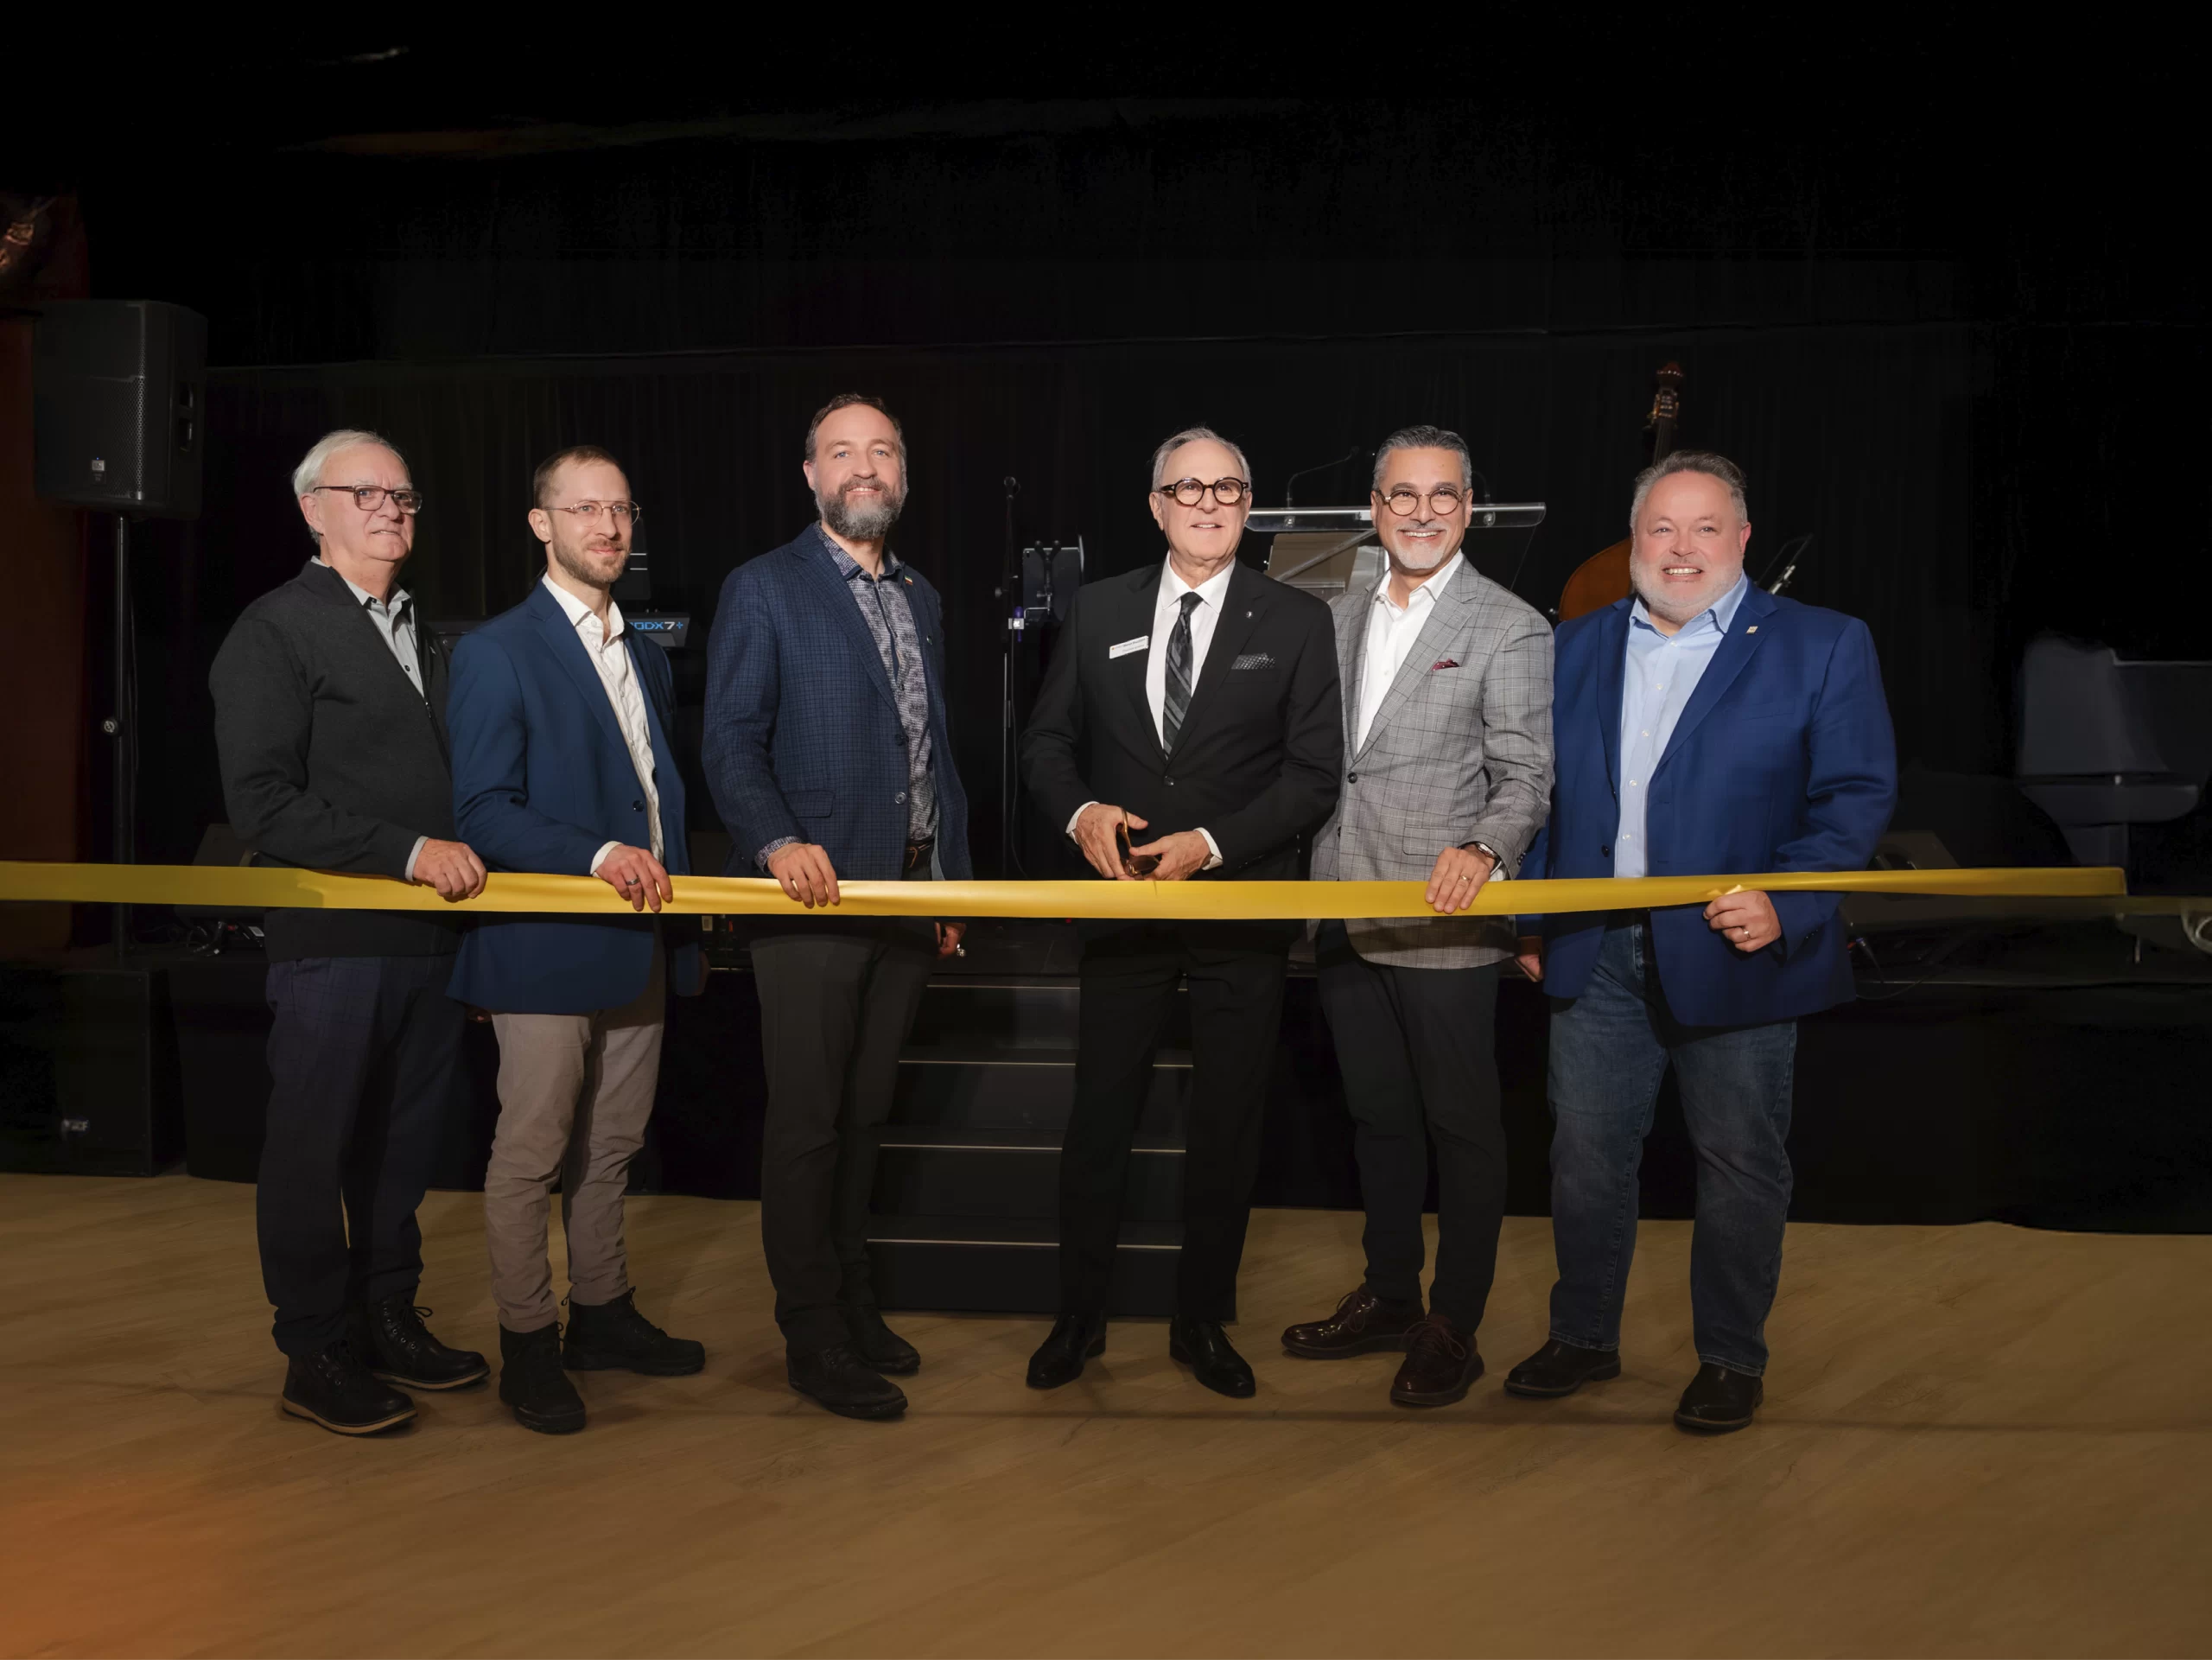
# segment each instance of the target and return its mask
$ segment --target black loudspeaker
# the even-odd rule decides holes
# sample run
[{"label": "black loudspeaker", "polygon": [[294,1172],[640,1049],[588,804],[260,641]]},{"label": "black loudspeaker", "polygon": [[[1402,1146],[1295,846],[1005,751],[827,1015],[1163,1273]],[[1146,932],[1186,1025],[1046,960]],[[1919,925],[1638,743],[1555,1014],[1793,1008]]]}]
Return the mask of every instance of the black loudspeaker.
[{"label": "black loudspeaker", "polygon": [[0,1170],[117,1175],[158,1174],[183,1150],[177,1035],[169,1002],[168,975],[162,968],[69,969],[0,964]]},{"label": "black loudspeaker", "polygon": [[156,302],[79,301],[44,307],[35,328],[35,488],[41,496],[117,513],[174,518],[196,518],[201,499],[207,325],[204,318],[184,308]]}]

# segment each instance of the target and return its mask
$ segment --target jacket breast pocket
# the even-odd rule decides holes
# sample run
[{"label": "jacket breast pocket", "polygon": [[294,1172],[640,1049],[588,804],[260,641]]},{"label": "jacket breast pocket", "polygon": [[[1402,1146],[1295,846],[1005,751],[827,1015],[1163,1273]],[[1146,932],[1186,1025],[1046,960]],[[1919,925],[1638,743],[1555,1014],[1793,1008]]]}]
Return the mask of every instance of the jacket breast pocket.
[{"label": "jacket breast pocket", "polygon": [[787,792],[786,798],[794,815],[802,819],[823,819],[830,817],[834,811],[836,798],[835,792],[829,789],[798,789]]}]

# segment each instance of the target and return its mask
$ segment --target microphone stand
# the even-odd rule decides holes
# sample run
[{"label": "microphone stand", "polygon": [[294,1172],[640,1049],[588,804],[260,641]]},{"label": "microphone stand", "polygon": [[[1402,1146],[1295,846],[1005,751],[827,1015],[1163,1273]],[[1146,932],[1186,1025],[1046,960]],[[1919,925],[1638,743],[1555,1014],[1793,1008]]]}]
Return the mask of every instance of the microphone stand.
[{"label": "microphone stand", "polygon": [[1019,651],[1026,627],[1019,551],[1015,525],[1015,500],[1020,490],[1019,480],[1010,474],[1001,480],[1004,494],[1004,535],[1002,578],[999,594],[1008,607],[1004,626],[1002,665],[1000,817],[1001,876],[1020,875],[1020,863],[1017,849],[1019,817],[1018,696]]}]

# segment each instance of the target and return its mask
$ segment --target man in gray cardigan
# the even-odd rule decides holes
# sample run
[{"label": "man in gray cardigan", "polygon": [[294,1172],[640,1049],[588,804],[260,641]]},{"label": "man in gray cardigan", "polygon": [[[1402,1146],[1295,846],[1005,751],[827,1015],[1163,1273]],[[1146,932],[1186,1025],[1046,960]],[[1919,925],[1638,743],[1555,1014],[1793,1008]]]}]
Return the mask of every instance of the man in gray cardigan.
[{"label": "man in gray cardigan", "polygon": [[[416,1212],[450,1117],[465,1010],[446,995],[458,920],[406,912],[272,910],[266,915],[272,1089],[257,1194],[259,1246],[277,1347],[289,1359],[283,1410],[342,1434],[366,1434],[411,1419],[413,1402],[390,1385],[441,1390],[478,1382],[489,1371],[480,1354],[447,1348],[429,1334],[415,1304],[423,1266]],[[232,823],[259,862],[384,876],[427,885],[451,901],[481,891],[485,866],[454,835],[446,722],[446,665],[397,576],[410,551],[421,499],[398,453],[372,433],[340,430],[319,441],[295,471],[292,487],[318,550],[296,577],[248,607],[222,645],[210,672],[225,795]]]},{"label": "man in gray cardigan", "polygon": [[[1366,1214],[1364,1280],[1325,1318],[1289,1327],[1284,1347],[1300,1358],[1332,1358],[1378,1351],[1404,1351],[1390,1398],[1413,1407],[1459,1401],[1483,1370],[1474,1338],[1491,1288],[1505,1193],[1504,1146],[1493,1039],[1497,977],[1514,949],[1513,919],[1462,917],[1485,881],[1510,877],[1547,817],[1552,775],[1552,634],[1541,614],[1472,569],[1459,550],[1469,525],[1471,468],[1465,442],[1450,431],[1419,425],[1394,434],[1377,454],[1372,488],[1373,523],[1389,562],[1387,576],[1332,602],[1346,724],[1344,782],[1335,814],[1316,838],[1311,872],[1315,880],[1423,880],[1436,918],[1324,923],[1316,939],[1319,991],[1335,1041],[1354,1126]],[[1439,1179],[1439,1247],[1429,1307],[1422,1307],[1423,1212],[1432,1136]]]}]

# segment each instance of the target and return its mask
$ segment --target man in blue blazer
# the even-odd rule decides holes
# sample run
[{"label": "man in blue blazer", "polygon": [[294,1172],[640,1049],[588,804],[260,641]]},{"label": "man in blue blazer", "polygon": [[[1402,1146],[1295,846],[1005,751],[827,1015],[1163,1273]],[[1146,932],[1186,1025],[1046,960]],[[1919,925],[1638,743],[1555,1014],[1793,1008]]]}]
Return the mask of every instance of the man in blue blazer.
[{"label": "man in blue blazer", "polygon": [[[499,1392],[523,1425],[547,1434],[582,1429],[586,1409],[565,1371],[617,1368],[668,1377],[702,1370],[703,1346],[668,1336],[636,1309],[623,1241],[623,1193],[654,1101],[663,1031],[665,934],[657,913],[673,895],[670,874],[686,874],[684,786],[670,747],[673,677],[664,652],[628,630],[611,590],[626,564],[638,508],[623,471],[603,449],[577,446],[552,456],[537,469],[530,523],[547,550],[546,575],[523,603],[469,633],[454,651],[450,715],[457,821],[492,870],[599,876],[629,904],[635,916],[486,916],[463,941],[450,989],[453,997],[488,1010],[500,1046],[499,1120],[486,1180],[486,1228],[504,1363]],[[547,1259],[550,1193],[559,1180],[572,1291],[564,1345]],[[677,991],[700,989],[698,948],[688,940],[675,952]]]},{"label": "man in blue blazer", "polygon": [[[746,563],[725,582],[710,637],[703,754],[706,775],[732,840],[730,875],[770,875],[808,908],[839,903],[839,880],[968,879],[967,807],[946,724],[943,613],[933,587],[886,545],[906,493],[903,429],[875,398],[846,393],[817,411],[805,435],[804,470],[822,517],[791,544]],[[823,919],[764,925],[752,942],[767,1084],[761,1199],[762,1238],[793,1388],[841,1415],[888,1419],[904,1412],[906,1396],[888,1377],[917,1371],[919,1354],[885,1324],[877,1307],[865,1234],[879,1132],[889,1112],[899,1056],[936,957],[957,951],[963,925],[894,919]]]},{"label": "man in blue blazer", "polygon": [[[1621,1305],[1636,1236],[1638,1164],[1662,1074],[1673,1065],[1698,1163],[1698,1202],[1690,1270],[1698,1369],[1675,1415],[1684,1428],[1720,1433],[1748,1425],[1763,1396],[1765,1320],[1777,1290],[1792,1175],[1787,1153],[1796,1019],[1853,995],[1837,894],[1736,892],[1697,906],[1550,916],[1520,961],[1553,996],[1549,1071],[1554,1237],[1559,1267],[1546,1345],[1508,1375],[1509,1392],[1547,1399],[1618,1374]],[[1743,575],[1750,528],[1740,470],[1718,455],[1679,451],[1638,477],[1631,514],[1631,598],[1567,624],[1557,633],[1554,716],[1557,768],[1548,823],[1524,863],[1525,876],[1564,878],[1865,869],[1887,824],[1897,791],[1893,740],[1872,639],[1861,621],[1767,595]]]}]

